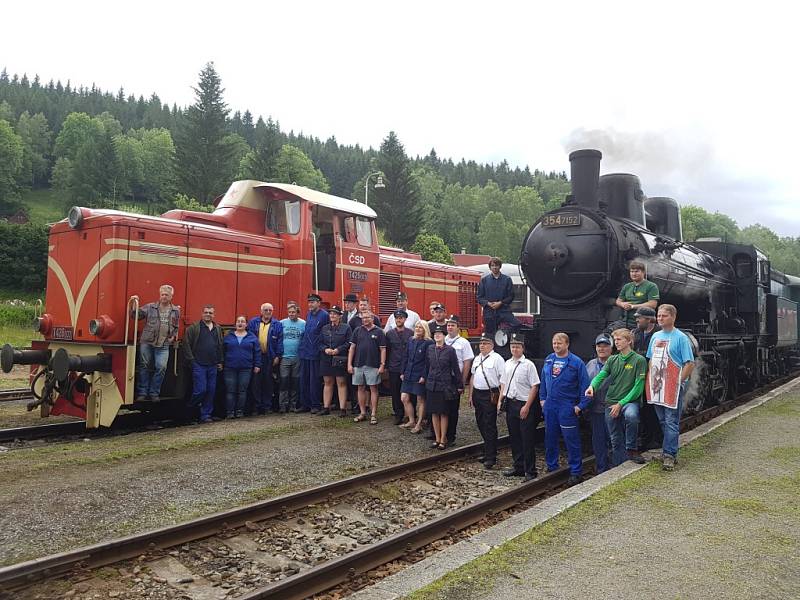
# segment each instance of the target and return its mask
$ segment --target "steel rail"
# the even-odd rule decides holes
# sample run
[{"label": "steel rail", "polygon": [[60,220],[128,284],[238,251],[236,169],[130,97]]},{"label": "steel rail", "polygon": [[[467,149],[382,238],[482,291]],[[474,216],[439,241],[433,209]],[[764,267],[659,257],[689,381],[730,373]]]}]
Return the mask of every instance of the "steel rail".
[{"label": "steel rail", "polygon": [[79,435],[86,432],[85,421],[76,421],[12,428],[0,429],[0,443],[12,442],[16,440],[24,441],[69,435]]},{"label": "steel rail", "polygon": [[30,388],[13,388],[15,389],[0,390],[0,402],[8,402],[33,398]]},{"label": "steel rail", "polygon": [[[483,448],[483,443],[475,443],[404,463],[374,470],[341,480],[245,506],[217,513],[187,522],[121,538],[0,568],[0,590],[4,587],[15,589],[29,585],[38,580],[53,577],[78,566],[91,568],[98,567],[141,555],[149,550],[170,547],[216,535],[226,530],[243,526],[249,521],[259,521],[345,494],[365,486],[379,484],[399,477],[421,472],[479,454]],[[503,436],[498,443],[508,445],[508,436]]]}]

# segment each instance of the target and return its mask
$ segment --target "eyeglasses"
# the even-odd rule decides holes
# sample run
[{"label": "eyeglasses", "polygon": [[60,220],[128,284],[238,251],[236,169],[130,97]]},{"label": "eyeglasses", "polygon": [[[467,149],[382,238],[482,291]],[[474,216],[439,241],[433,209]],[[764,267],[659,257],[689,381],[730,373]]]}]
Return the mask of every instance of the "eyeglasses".
[{"label": "eyeglasses", "polygon": [[262,309],[262,312],[273,312],[273,309]]}]

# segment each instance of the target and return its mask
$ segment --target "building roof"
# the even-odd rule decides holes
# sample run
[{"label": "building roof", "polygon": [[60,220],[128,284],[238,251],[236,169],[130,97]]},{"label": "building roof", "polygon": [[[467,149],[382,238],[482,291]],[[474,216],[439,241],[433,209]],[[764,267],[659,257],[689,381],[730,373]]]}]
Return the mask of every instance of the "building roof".
[{"label": "building roof", "polygon": [[491,257],[489,255],[460,253],[452,253],[452,257],[455,265],[462,266],[473,266],[482,263],[486,266]]},{"label": "building roof", "polygon": [[243,180],[232,183],[228,190],[218,204],[217,208],[245,207],[264,210],[264,200],[257,190],[267,190],[278,191],[280,196],[290,195],[305,200],[310,203],[328,207],[335,210],[372,219],[376,219],[377,215],[374,210],[359,202],[342,198],[301,186],[282,183],[270,183],[251,180]]}]

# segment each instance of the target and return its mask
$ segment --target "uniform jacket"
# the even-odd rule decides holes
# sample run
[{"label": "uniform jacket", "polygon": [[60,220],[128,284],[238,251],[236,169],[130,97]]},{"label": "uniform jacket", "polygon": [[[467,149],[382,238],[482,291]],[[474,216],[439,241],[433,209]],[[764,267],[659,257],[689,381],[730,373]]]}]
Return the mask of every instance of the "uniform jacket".
[{"label": "uniform jacket", "polygon": [[410,339],[413,335],[412,331],[404,327],[402,334],[395,328],[390,329],[386,334],[387,352],[387,362],[386,367],[389,372],[396,373],[401,373],[403,370],[403,364],[407,355],[407,346]]},{"label": "uniform jacket", "polygon": [[[145,344],[154,344],[158,335],[160,325],[159,310],[159,302],[153,302],[140,307],[136,316],[138,320],[146,319],[145,325],[140,338],[139,342]],[[170,319],[167,339],[175,339],[179,328],[180,308],[171,304],[170,313]]]},{"label": "uniform jacket", "polygon": [[347,357],[352,336],[352,331],[346,323],[341,322],[338,327],[334,328],[333,324],[329,323],[324,326],[321,331],[319,341],[319,347],[320,355],[324,354],[324,349],[338,349],[338,356]]},{"label": "uniform jacket", "polygon": [[462,374],[459,368],[456,353],[452,347],[445,345],[438,349],[434,343],[428,347],[427,352],[428,371],[425,386],[428,391],[444,391],[452,394],[463,387]]},{"label": "uniform jacket", "polygon": [[[590,381],[585,365],[579,357],[569,352],[565,359],[559,359],[553,352],[546,358],[543,367],[539,394],[541,401],[556,403],[568,403],[572,405],[578,405],[581,410],[586,410],[590,403],[590,399],[584,396],[584,391],[589,387]],[[558,360],[566,360],[566,364],[554,378],[553,373],[554,362]]]},{"label": "uniform jacket", "polygon": [[[199,336],[201,323],[203,327],[205,325],[202,321],[198,321],[187,327],[184,337],[184,344],[183,346],[185,359],[189,361],[194,361],[194,352]],[[214,327],[212,331],[216,335],[217,357],[216,364],[223,364],[223,340],[222,331],[218,324],[214,323]]]},{"label": "uniform jacket", "polygon": [[224,364],[226,368],[241,370],[242,369],[250,369],[261,366],[262,355],[258,338],[248,331],[245,336],[240,342],[233,330],[223,338],[224,354]]},{"label": "uniform jacket", "polygon": [[427,376],[428,370],[428,357],[427,353],[428,347],[434,344],[433,340],[412,338],[408,341],[406,355],[402,367],[403,380],[406,382],[418,383],[419,379]]},{"label": "uniform jacket", "polygon": [[[268,334],[267,353],[266,357],[261,356],[270,360],[283,355],[283,326],[279,319],[272,317],[270,323]],[[261,321],[261,317],[258,316],[251,319],[248,324],[247,330],[253,334],[258,340]]]},{"label": "uniform jacket", "polygon": [[477,294],[477,301],[486,310],[490,311],[494,310],[487,306],[488,302],[502,301],[502,305],[498,311],[507,310],[513,300],[514,295],[513,288],[513,282],[509,276],[501,273],[498,279],[491,272],[481,277],[478,287]]},{"label": "uniform jacket", "polygon": [[306,318],[306,326],[298,350],[298,357],[302,360],[319,360],[319,340],[322,328],[330,322],[328,312],[323,309],[319,309],[316,313],[308,312]]}]

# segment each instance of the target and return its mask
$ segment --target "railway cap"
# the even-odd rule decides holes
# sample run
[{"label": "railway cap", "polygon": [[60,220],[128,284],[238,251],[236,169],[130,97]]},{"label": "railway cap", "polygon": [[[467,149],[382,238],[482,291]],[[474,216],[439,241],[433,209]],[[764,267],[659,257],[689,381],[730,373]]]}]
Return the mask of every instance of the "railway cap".
[{"label": "railway cap", "polygon": [[452,322],[457,324],[461,321],[460,320],[458,316],[453,314],[449,316],[446,320],[447,324],[448,323]]},{"label": "railway cap", "polygon": [[485,332],[481,332],[479,342],[489,342],[493,344],[494,344],[494,340],[493,336]]},{"label": "railway cap", "polygon": [[436,325],[431,328],[431,334],[433,335],[437,333],[440,333],[446,335],[446,328],[440,325]]},{"label": "railway cap", "polygon": [[613,344],[609,336],[605,334],[601,334],[596,337],[595,341],[595,345],[604,344],[609,345]]},{"label": "railway cap", "polygon": [[396,296],[396,300],[407,300],[408,298],[406,293],[401,291],[399,292],[398,292]]},{"label": "railway cap", "polygon": [[511,335],[509,343],[511,345],[523,345],[524,347],[525,342],[523,334],[515,333]]},{"label": "railway cap", "polygon": [[312,293],[307,296],[307,300],[310,301],[320,301],[322,300],[321,296],[315,293]]},{"label": "railway cap", "polygon": [[445,307],[444,306],[440,304],[437,304],[432,307],[432,308],[434,311],[438,310],[445,311]]},{"label": "railway cap", "polygon": [[634,315],[636,317],[647,317],[651,319],[656,319],[656,311],[649,307],[644,306],[637,309]]},{"label": "railway cap", "polygon": [[395,310],[393,314],[395,318],[399,317],[408,318],[408,313],[404,310]]},{"label": "railway cap", "polygon": [[351,293],[345,296],[344,301],[347,302],[357,303],[358,301],[357,297],[355,294]]},{"label": "railway cap", "polygon": [[335,305],[328,309],[329,314],[330,313],[335,313],[341,315],[343,314],[343,310],[337,305]]}]

